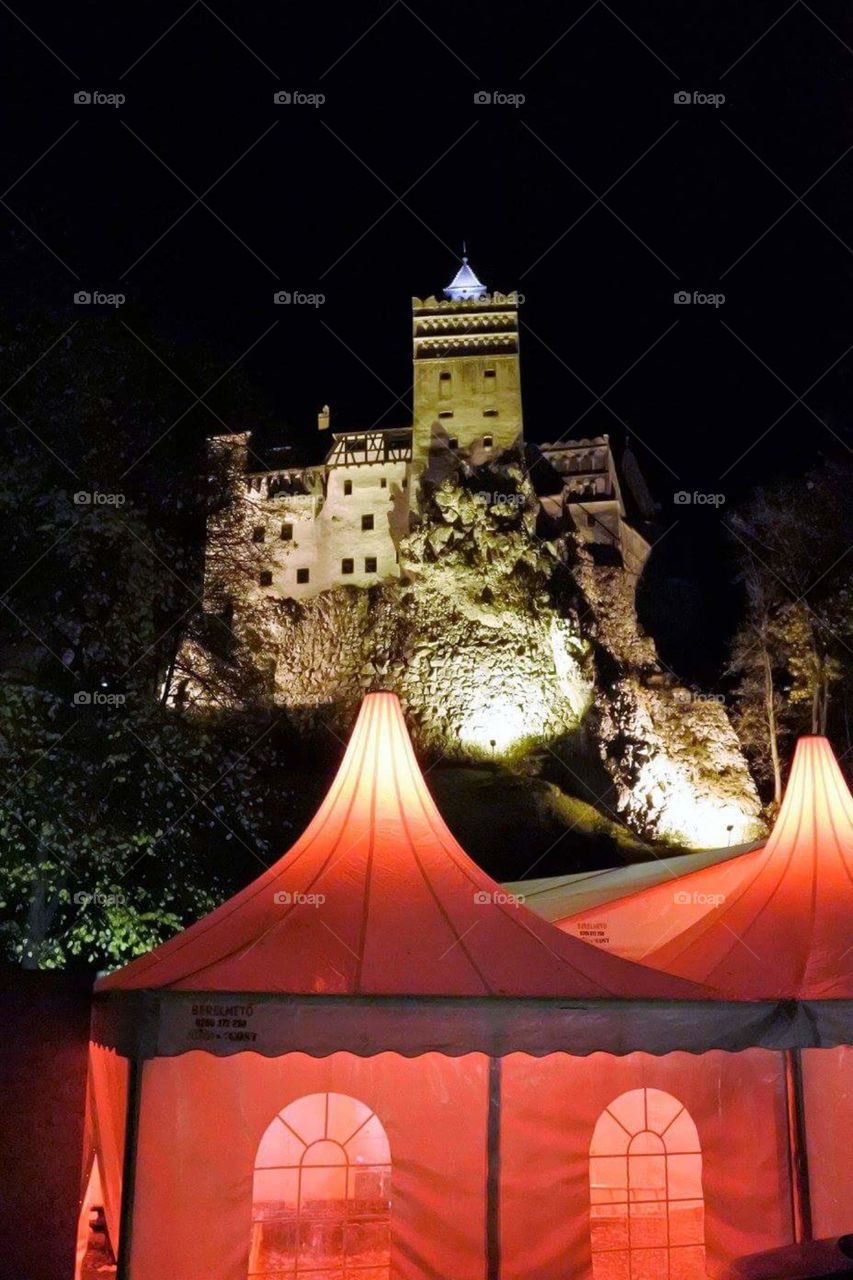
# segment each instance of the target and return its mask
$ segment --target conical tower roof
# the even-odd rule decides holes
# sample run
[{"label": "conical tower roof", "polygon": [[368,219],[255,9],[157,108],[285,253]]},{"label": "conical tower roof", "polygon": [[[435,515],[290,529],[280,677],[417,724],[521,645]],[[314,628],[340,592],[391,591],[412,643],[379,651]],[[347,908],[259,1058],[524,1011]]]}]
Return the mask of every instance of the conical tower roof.
[{"label": "conical tower roof", "polygon": [[487,295],[487,289],[479,280],[469,265],[467,256],[463,256],[462,263],[453,279],[444,291],[446,297],[454,301],[479,299]]},{"label": "conical tower roof", "polygon": [[572,936],[593,938],[599,929],[613,952],[632,956],[669,973],[689,978],[735,999],[853,999],[853,800],[829,743],[824,737],[802,737],[798,742],[784,799],[770,838],[762,848],[673,879],[610,904],[575,914],[559,923]]},{"label": "conical tower roof", "polygon": [[397,698],[388,692],[366,696],[338,773],[315,818],[293,848],[246,889],[181,934],[100,982],[99,990],[155,989],[349,995],[706,998],[704,989],[615,957],[566,935],[513,900],[467,857],[441,818],[418,767]]}]

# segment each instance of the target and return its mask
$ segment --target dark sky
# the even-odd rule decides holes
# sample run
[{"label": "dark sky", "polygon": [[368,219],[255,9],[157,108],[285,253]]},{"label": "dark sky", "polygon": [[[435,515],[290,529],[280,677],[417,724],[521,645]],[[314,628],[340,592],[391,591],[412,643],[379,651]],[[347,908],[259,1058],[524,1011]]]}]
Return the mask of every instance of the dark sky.
[{"label": "dark sky", "polygon": [[[627,428],[667,516],[675,489],[722,492],[731,504],[755,484],[850,442],[849,392],[853,365],[853,197],[853,15],[844,1],[565,3],[288,3],[60,4],[32,0],[0,9],[7,57],[5,156],[4,262],[11,246],[19,265],[6,289],[10,307],[47,304],[76,319],[75,289],[126,293],[123,317],[152,348],[189,342],[208,346],[223,374],[235,361],[275,417],[294,432],[311,433],[317,407],[328,400],[338,428],[409,420],[411,295],[438,292],[453,274],[463,237],[479,276],[491,287],[522,290],[523,383],[528,436],[539,440],[609,431],[620,442]],[[325,295],[322,307],[273,305],[276,290]],[[722,305],[674,305],[680,289],[726,296]],[[80,91],[126,95],[123,106],[74,104]],[[276,91],[326,95],[322,106],[273,103]],[[525,96],[523,105],[475,103],[477,92]],[[674,102],[675,93],[725,95],[723,104]],[[705,513],[682,508],[677,514],[688,534]]]}]

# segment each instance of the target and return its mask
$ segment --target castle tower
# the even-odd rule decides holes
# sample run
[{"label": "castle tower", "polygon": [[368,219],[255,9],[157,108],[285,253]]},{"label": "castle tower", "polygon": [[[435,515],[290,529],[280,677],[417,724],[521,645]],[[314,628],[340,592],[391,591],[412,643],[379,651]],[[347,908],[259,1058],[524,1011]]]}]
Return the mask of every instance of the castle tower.
[{"label": "castle tower", "polygon": [[518,295],[490,294],[463,257],[462,264],[441,298],[413,299],[413,380],[414,392],[413,465],[416,473],[423,473],[450,450],[457,451],[477,466],[522,440],[523,434],[519,362]]}]

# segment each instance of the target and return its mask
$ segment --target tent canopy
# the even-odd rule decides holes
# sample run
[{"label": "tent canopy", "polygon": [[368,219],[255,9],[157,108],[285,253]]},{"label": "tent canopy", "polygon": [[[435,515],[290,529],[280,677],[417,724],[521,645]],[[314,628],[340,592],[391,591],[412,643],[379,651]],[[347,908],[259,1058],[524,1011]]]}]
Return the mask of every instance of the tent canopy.
[{"label": "tent canopy", "polygon": [[249,886],[192,927],[98,983],[99,991],[151,990],[370,996],[481,996],[700,999],[709,995],[698,986],[630,963],[569,937],[517,903],[468,858],[441,818],[418,767],[397,697],[389,692],[366,696],[338,774],[313,821],[292,849]]},{"label": "tent canopy", "polygon": [[799,739],[782,807],[765,847],[640,891],[606,906],[598,904],[558,922],[570,935],[595,940],[619,955],[630,955],[667,972],[704,983],[733,999],[853,999],[853,948],[850,929],[853,918],[853,801],[828,741],[820,736]]}]

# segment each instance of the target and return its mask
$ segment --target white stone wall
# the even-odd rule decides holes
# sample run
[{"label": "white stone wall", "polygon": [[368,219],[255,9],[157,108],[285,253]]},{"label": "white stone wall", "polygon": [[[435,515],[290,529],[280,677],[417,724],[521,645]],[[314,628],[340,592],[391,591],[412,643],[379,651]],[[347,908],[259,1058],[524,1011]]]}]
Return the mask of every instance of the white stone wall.
[{"label": "white stone wall", "polygon": [[[325,479],[325,494],[268,496],[250,488],[245,492],[247,526],[253,539],[256,528],[264,531],[263,544],[253,543],[259,578],[251,589],[256,595],[305,599],[338,585],[369,586],[381,580],[400,576],[396,547],[409,528],[409,465],[404,461],[331,467]],[[261,586],[260,576],[264,571],[272,573],[272,583]],[[364,517],[372,517],[373,529],[363,529]],[[352,560],[352,573],[344,573],[344,561]],[[307,572],[307,581],[298,581]]]}]

